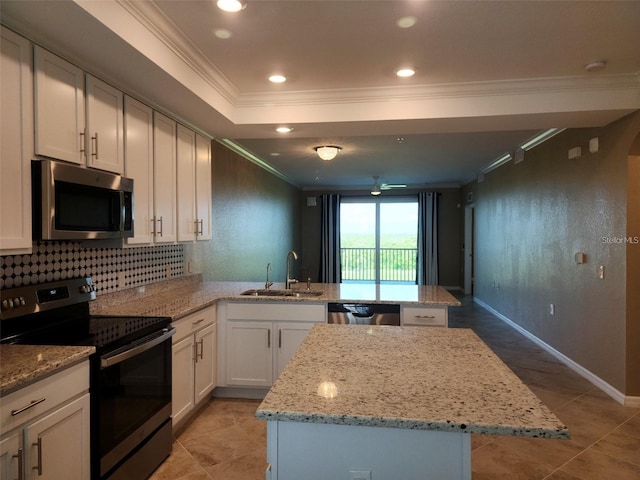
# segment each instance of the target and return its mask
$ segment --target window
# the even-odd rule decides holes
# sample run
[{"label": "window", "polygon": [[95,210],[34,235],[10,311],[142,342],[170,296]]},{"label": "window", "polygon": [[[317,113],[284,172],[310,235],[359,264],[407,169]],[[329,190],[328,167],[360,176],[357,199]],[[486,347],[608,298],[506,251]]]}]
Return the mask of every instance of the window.
[{"label": "window", "polygon": [[381,283],[416,283],[418,211],[417,199],[412,197],[362,198],[342,198],[340,206],[340,246],[342,281],[347,282],[351,281]]}]

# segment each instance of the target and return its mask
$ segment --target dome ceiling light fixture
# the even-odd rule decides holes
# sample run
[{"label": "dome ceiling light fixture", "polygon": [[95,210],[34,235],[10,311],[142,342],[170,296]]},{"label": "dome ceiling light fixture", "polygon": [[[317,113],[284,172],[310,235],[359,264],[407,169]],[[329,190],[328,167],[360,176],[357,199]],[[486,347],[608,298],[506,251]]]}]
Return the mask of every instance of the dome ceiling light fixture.
[{"label": "dome ceiling light fixture", "polygon": [[321,146],[313,147],[319,157],[323,160],[328,161],[333,160],[342,149],[341,147],[332,145],[325,146]]},{"label": "dome ceiling light fixture", "polygon": [[373,176],[374,182],[374,184],[370,192],[371,195],[376,196],[380,195],[381,194],[381,190],[378,184],[378,182],[379,176]]},{"label": "dome ceiling light fixture", "polygon": [[216,4],[218,8],[226,12],[237,12],[243,10],[247,5],[246,1],[242,0],[217,0]]},{"label": "dome ceiling light fixture", "polygon": [[588,72],[596,71],[604,69],[606,65],[606,61],[602,60],[596,60],[585,65],[585,70]]}]

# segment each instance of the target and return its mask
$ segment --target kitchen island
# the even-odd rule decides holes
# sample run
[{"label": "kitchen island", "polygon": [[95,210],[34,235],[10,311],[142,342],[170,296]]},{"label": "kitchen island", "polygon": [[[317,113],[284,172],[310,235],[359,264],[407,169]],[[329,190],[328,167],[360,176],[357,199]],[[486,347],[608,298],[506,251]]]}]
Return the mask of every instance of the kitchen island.
[{"label": "kitchen island", "polygon": [[320,324],[314,327],[258,408],[256,417],[267,421],[267,457],[269,464],[268,478],[274,480],[343,478],[404,479],[471,479],[471,433],[523,436],[556,439],[569,438],[569,432],[561,422],[470,329],[433,329]]}]

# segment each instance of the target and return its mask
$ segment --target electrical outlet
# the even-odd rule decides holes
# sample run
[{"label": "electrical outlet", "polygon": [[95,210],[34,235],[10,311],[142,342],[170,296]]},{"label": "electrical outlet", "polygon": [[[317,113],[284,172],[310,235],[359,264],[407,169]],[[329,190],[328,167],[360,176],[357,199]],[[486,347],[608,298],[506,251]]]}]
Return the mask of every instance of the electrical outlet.
[{"label": "electrical outlet", "polygon": [[192,261],[188,261],[187,264],[187,273],[192,273],[193,270]]},{"label": "electrical outlet", "polygon": [[549,304],[549,315],[551,315],[551,316],[555,315],[555,306],[552,302],[552,304]]},{"label": "electrical outlet", "polygon": [[170,278],[171,276],[171,267],[170,265],[166,265],[166,278]]},{"label": "electrical outlet", "polygon": [[349,480],[371,480],[371,471],[369,470],[350,470],[349,475]]},{"label": "electrical outlet", "polygon": [[119,273],[118,271],[118,287],[122,288],[125,286],[126,282],[126,278],[125,273],[124,271],[120,271]]}]

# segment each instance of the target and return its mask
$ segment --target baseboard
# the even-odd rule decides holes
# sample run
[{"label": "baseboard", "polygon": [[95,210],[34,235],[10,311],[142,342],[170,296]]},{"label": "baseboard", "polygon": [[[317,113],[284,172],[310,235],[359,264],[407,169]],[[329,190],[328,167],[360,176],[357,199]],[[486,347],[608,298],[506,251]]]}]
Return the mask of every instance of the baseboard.
[{"label": "baseboard", "polygon": [[590,371],[563,354],[528,331],[478,298],[474,296],[474,302],[493,314],[497,317],[535,343],[571,369],[593,384],[622,405],[630,407],[640,407],[640,396],[627,396]]}]

